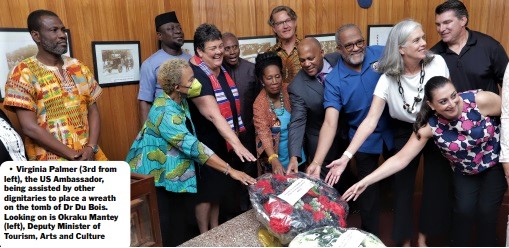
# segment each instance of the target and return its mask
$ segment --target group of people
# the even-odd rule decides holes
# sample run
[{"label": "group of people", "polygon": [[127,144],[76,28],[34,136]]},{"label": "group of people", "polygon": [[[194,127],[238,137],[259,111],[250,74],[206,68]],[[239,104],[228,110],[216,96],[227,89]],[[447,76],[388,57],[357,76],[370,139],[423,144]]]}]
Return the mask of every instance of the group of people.
[{"label": "group of people", "polygon": [[[289,6],[278,6],[272,10],[268,23],[279,40],[269,50],[257,56],[254,64],[240,57],[239,41],[234,34],[220,31],[215,25],[205,23],[196,28],[194,35],[194,57],[183,52],[184,34],[175,12],[162,13],[155,18],[155,27],[160,49],[143,62],[140,72],[139,100],[141,129],[125,158],[133,172],[153,175],[157,193],[160,223],[164,246],[175,246],[193,237],[195,224],[201,234],[219,225],[221,216],[230,208],[232,214],[237,214],[250,208],[246,186],[256,183],[256,177],[263,173],[287,174],[303,171],[336,187],[346,200],[357,200],[363,229],[376,235],[380,234],[380,188],[377,182],[393,174],[394,209],[393,238],[397,245],[410,246],[413,230],[412,216],[415,178],[421,155],[424,162],[423,194],[420,215],[418,245],[425,246],[427,236],[448,234],[452,245],[467,246],[471,241],[473,226],[477,225],[477,246],[495,246],[497,215],[509,181],[509,94],[508,57],[501,44],[489,36],[468,28],[468,11],[460,0],[448,0],[435,8],[435,25],[442,40],[428,50],[423,25],[411,19],[402,20],[391,29],[385,46],[367,46],[361,31],[355,24],[343,24],[336,32],[337,53],[325,54],[316,38],[297,39],[297,14]],[[39,50],[37,54],[18,63],[8,75],[4,107],[15,112],[26,138],[24,144],[4,114],[0,111],[0,157],[9,160],[107,160],[97,143],[100,129],[99,111],[96,102],[102,91],[88,68],[76,59],[63,56],[67,49],[65,26],[54,12],[39,9],[30,14],[27,21],[29,31]],[[354,176],[348,166],[354,158],[359,181],[351,186],[347,179]],[[387,160],[378,167],[380,155]]]}]

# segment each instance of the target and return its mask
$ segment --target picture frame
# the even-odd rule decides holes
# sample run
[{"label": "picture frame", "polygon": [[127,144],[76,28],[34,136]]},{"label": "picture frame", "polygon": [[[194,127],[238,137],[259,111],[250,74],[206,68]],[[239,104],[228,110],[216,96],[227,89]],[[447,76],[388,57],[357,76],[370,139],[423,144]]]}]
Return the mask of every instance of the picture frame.
[{"label": "picture frame", "polygon": [[[0,28],[0,98],[1,102],[5,96],[5,86],[9,72],[21,61],[29,57],[36,55],[38,51],[37,45],[33,40],[27,28]],[[67,37],[67,51],[66,56],[72,57],[72,50],[71,33],[69,29],[65,30]]]},{"label": "picture frame", "polygon": [[383,24],[385,25],[368,25],[368,33],[367,37],[368,41],[368,46],[377,45],[385,46],[388,37],[393,25],[387,24]]},{"label": "picture frame", "polygon": [[337,52],[337,44],[335,38],[335,33],[330,33],[326,34],[324,34],[308,35],[304,36],[307,37],[313,37],[317,39],[320,43],[324,52],[324,54],[328,54],[330,53]]},{"label": "picture frame", "polygon": [[92,44],[94,71],[95,77],[101,87],[106,87],[123,85],[139,83],[140,77],[141,55],[139,41],[93,41]]},{"label": "picture frame", "polygon": [[276,44],[277,41],[275,36],[267,35],[269,36],[260,36],[244,37],[238,38],[239,41],[240,57],[254,63],[256,58],[258,54],[266,52],[269,48]]},{"label": "picture frame", "polygon": [[181,49],[182,49],[183,52],[188,54],[192,56],[196,55],[195,54],[194,49],[194,44],[193,40],[186,40],[185,39],[184,44]]}]

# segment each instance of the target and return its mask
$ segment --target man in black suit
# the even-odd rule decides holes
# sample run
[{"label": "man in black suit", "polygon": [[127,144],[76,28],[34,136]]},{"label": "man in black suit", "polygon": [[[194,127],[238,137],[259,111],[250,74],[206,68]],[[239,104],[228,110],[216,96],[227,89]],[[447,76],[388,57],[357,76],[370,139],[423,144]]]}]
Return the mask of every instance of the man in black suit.
[{"label": "man in black suit", "polygon": [[[289,126],[289,139],[288,143],[289,149],[290,161],[287,172],[297,172],[297,166],[299,162],[302,148],[304,148],[308,157],[308,161],[313,161],[314,155],[317,147],[320,130],[324,120],[325,112],[323,105],[324,97],[324,83],[325,77],[332,69],[336,64],[340,58],[340,53],[333,53],[325,55],[318,40],[312,37],[309,37],[302,40],[298,46],[298,54],[300,63],[302,68],[288,87],[292,109],[291,114],[291,120]],[[333,143],[324,161],[331,162],[340,157],[345,148],[345,140],[340,138],[341,133],[338,129]],[[324,178],[328,171],[323,170],[320,178]]]}]

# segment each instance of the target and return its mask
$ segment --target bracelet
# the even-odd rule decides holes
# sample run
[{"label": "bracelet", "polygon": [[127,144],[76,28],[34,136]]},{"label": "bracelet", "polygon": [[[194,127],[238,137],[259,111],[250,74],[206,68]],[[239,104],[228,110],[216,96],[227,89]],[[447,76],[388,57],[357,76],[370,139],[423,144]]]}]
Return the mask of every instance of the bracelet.
[{"label": "bracelet", "polygon": [[314,160],[311,162],[317,165],[320,166],[321,166],[321,164]]},{"label": "bracelet", "polygon": [[353,154],[346,150],[345,150],[343,154],[344,155],[350,159],[352,159],[353,155]]},{"label": "bracelet", "polygon": [[226,167],[227,167],[225,171],[224,172],[225,175],[228,175],[231,168],[228,163],[226,163]]},{"label": "bracelet", "polygon": [[278,154],[274,153],[268,157],[268,162],[271,163],[271,162],[274,158],[278,158],[279,157]]}]

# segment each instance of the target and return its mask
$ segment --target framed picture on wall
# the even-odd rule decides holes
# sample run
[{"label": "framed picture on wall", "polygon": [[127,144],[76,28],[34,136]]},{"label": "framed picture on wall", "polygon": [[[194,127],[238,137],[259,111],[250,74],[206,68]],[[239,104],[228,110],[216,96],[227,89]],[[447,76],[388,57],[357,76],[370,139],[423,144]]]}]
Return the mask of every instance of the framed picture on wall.
[{"label": "framed picture on wall", "polygon": [[368,25],[368,37],[367,35],[368,40],[368,44],[369,46],[374,45],[378,45],[385,46],[389,33],[394,25]]},{"label": "framed picture on wall", "polygon": [[249,61],[255,63],[256,56],[260,53],[264,53],[272,46],[276,44],[276,38],[273,36],[257,36],[253,37],[244,37],[238,38],[239,41],[240,57]]},{"label": "framed picture on wall", "polygon": [[183,52],[191,55],[192,57],[195,53],[194,52],[194,45],[193,40],[185,40],[183,45],[182,48]]},{"label": "framed picture on wall", "polygon": [[337,51],[336,46],[337,48],[337,44],[335,40],[335,33],[330,33],[328,34],[306,35],[305,37],[314,37],[320,42],[325,54],[332,53]]},{"label": "framed picture on wall", "polygon": [[92,43],[94,70],[95,77],[101,87],[106,87],[138,83],[140,79],[140,67],[141,63],[140,42],[138,41],[93,41]]},{"label": "framed picture on wall", "polygon": [[[0,85],[1,99],[3,100],[5,93],[5,85],[9,73],[18,63],[27,58],[36,55],[38,51],[37,45],[33,40],[27,28],[0,28]],[[67,35],[67,51],[64,55],[71,57],[72,55],[70,30],[66,29],[65,31]]]}]

